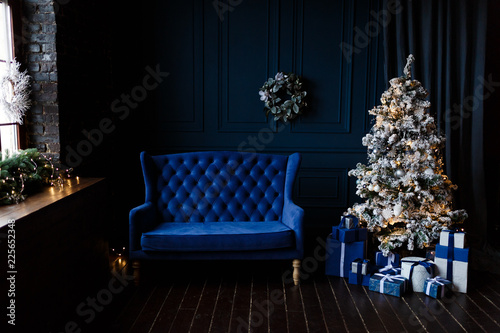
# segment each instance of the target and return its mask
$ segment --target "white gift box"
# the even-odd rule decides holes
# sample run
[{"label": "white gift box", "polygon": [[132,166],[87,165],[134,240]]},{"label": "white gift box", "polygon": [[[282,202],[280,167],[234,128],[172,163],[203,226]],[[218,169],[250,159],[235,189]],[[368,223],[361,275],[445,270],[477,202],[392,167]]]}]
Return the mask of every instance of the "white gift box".
[{"label": "white gift box", "polygon": [[[463,232],[455,232],[453,237],[454,239],[454,247],[457,248],[466,248],[467,243],[466,245],[465,233]],[[448,246],[449,236],[449,230],[442,230],[440,234],[440,241],[439,245],[446,246]]]},{"label": "white gift box", "polygon": [[[452,283],[453,287],[453,291],[456,291],[462,293],[467,293],[468,268],[468,262],[454,260],[452,265],[453,275]],[[447,259],[441,258],[435,258],[435,262],[437,270],[438,275],[446,277],[447,275],[448,263]]]},{"label": "white gift box", "polygon": [[[434,267],[431,270],[431,274],[423,265],[414,265],[411,281],[414,292],[424,292],[424,286],[426,279],[434,277],[435,273],[433,275]],[[425,262],[432,266],[435,266],[433,261],[427,260],[421,257],[406,257],[401,260],[401,275],[410,280],[411,267],[416,263],[420,261]]]}]

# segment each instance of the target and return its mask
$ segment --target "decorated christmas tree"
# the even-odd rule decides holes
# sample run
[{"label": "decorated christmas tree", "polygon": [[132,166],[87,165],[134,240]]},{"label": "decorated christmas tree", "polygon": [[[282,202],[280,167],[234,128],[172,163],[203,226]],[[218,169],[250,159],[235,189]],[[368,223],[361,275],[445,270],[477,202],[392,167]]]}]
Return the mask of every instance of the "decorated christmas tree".
[{"label": "decorated christmas tree", "polygon": [[386,255],[394,249],[406,243],[409,251],[416,247],[422,248],[438,238],[441,230],[453,223],[460,223],[468,217],[464,210],[452,210],[452,191],[457,188],[443,172],[443,157],[441,152],[444,147],[444,137],[439,135],[433,117],[429,114],[430,102],[426,100],[428,93],[422,86],[420,82],[411,78],[411,66],[415,57],[409,55],[403,76],[391,79],[389,89],[382,94],[381,104],[368,112],[375,117],[375,122],[371,130],[362,140],[362,144],[368,148],[368,165],[358,163],[356,169],[350,170],[349,175],[357,177],[357,195],[366,200],[348,209],[348,213],[356,216],[365,223],[370,231],[374,231],[380,242],[379,249]]}]

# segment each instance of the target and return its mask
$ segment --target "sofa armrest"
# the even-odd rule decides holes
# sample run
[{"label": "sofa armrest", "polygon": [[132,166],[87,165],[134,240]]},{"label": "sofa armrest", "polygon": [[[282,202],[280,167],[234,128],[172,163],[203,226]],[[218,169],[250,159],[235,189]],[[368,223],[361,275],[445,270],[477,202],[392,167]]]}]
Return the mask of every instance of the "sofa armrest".
[{"label": "sofa armrest", "polygon": [[303,255],[303,236],[304,238],[303,229],[303,224],[304,210],[300,207],[295,204],[290,200],[285,200],[284,208],[283,212],[282,223],[289,227],[295,232],[296,242],[296,247],[300,254]]},{"label": "sofa armrest", "polygon": [[129,218],[129,232],[130,242],[129,246],[131,251],[141,250],[141,246],[140,244],[142,233],[151,230],[156,224],[156,211],[152,203],[153,202],[147,202],[135,208],[130,211]]},{"label": "sofa armrest", "polygon": [[287,165],[284,194],[284,202],[282,219],[282,223],[294,230],[296,239],[296,247],[302,257],[303,254],[303,224],[304,210],[295,204],[292,199],[292,194],[293,186],[301,161],[301,156],[299,153],[295,153],[289,156]]}]

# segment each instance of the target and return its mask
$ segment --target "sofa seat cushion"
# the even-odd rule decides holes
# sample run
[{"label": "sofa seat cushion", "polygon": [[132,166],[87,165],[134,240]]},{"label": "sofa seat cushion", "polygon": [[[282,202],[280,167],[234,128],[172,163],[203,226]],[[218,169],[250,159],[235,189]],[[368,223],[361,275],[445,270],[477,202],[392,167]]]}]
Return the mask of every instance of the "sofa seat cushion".
[{"label": "sofa seat cushion", "polygon": [[290,228],[278,221],[267,221],[265,222],[221,222],[187,223],[168,222],[160,224],[154,229],[143,234],[141,240],[141,246],[144,251],[241,251],[262,250],[291,247],[295,246],[294,232]]}]

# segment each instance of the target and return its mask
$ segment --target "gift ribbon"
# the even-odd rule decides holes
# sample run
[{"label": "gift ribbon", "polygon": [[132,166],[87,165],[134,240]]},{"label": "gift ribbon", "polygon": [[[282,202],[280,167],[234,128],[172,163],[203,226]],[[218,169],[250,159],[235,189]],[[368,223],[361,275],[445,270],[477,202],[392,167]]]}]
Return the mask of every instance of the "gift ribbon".
[{"label": "gift ribbon", "polygon": [[355,273],[356,275],[356,280],[358,285],[361,285],[362,284],[363,276],[364,275],[362,275],[360,270],[359,270]]},{"label": "gift ribbon", "polygon": [[[398,267],[398,265],[396,265],[396,256],[394,253],[390,252],[390,254],[386,257],[384,258],[387,258],[387,263],[385,267]],[[380,251],[378,254],[377,252],[376,263],[378,265],[382,265],[383,259],[384,257],[382,253]]]},{"label": "gift ribbon", "polygon": [[439,276],[434,277],[436,278],[427,278],[426,281],[427,282],[426,295],[429,295],[432,285],[433,284],[435,283],[444,287],[441,288],[441,298],[445,297],[444,296],[445,290],[445,284],[442,282],[449,282],[449,281]]},{"label": "gift ribbon", "polygon": [[406,279],[404,276],[400,275],[396,275],[384,274],[376,273],[373,275],[377,276],[381,276],[382,278],[380,281],[379,291],[383,294],[384,292],[384,283],[387,279],[388,282],[394,283],[395,281],[393,280],[399,280],[404,282]]},{"label": "gift ribbon", "polygon": [[448,230],[448,234],[449,234],[448,238],[448,242],[447,263],[447,267],[446,278],[451,281],[452,281],[453,277],[453,270],[454,250],[454,233],[457,231],[452,230]]},{"label": "gift ribbon", "polygon": [[340,263],[340,277],[344,277],[344,269],[345,251],[345,243],[341,242],[341,246]]},{"label": "gift ribbon", "polygon": [[392,264],[395,263],[395,254],[391,252],[387,257],[388,263],[388,265],[386,267],[390,265],[392,268]]}]

